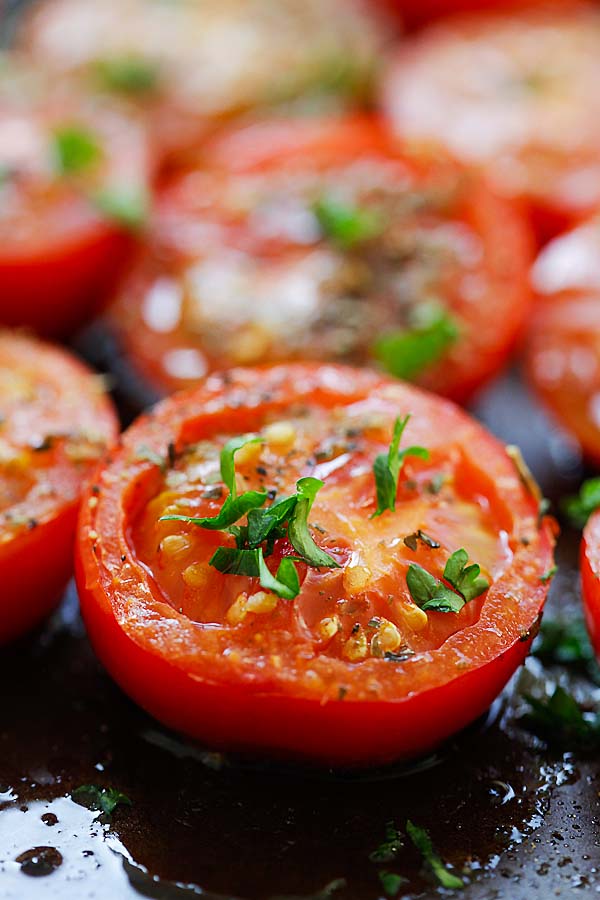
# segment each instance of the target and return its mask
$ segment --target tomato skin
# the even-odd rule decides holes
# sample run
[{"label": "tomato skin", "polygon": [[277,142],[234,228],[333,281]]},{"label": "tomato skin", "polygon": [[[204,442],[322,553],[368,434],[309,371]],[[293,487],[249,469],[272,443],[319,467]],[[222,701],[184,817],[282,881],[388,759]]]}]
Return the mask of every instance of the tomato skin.
[{"label": "tomato skin", "polygon": [[600,320],[598,309],[600,302],[600,222],[595,218],[558,237],[542,251],[532,270],[532,283],[537,296],[525,349],[526,372],[529,380],[540,399],[558,421],[578,442],[586,458],[595,465],[600,464],[600,431],[596,409],[596,399],[600,390],[600,354],[599,350]]},{"label": "tomato skin", "polygon": [[559,0],[545,4],[528,2],[502,5],[496,10],[458,13],[433,24],[401,45],[382,82],[381,104],[393,128],[400,134],[442,141],[457,157],[481,165],[501,193],[524,202],[540,245],[590,215],[600,203],[598,187],[600,169],[598,115],[592,112],[600,36],[600,19],[596,5],[575,0]]},{"label": "tomato skin", "polygon": [[[343,276],[344,253],[335,255],[327,239],[294,240],[281,233],[267,241],[249,213],[245,220],[231,224],[225,198],[248,178],[262,180],[260,190],[297,171],[322,176],[326,191],[339,166],[376,164],[405,167],[409,198],[445,190],[452,197],[444,207],[431,199],[421,221],[406,220],[407,240],[423,241],[423,274],[428,266],[428,241],[437,228],[448,233],[442,251],[452,257],[451,274],[436,275],[431,293],[444,298],[445,311],[458,322],[461,333],[455,345],[414,377],[418,384],[463,404],[504,366],[521,334],[531,299],[527,277],[533,253],[532,236],[518,206],[495,195],[484,178],[434,149],[407,145],[394,139],[373,117],[357,116],[326,120],[265,120],[226,130],[215,136],[191,162],[164,180],[158,196],[150,252],[141,255],[117,293],[107,319],[133,366],[160,396],[193,385],[204,373],[243,364],[269,364],[298,359],[377,365],[366,327],[353,350],[337,349],[330,324],[318,329],[307,319],[287,336],[274,331],[259,310],[247,327],[267,336],[265,347],[246,359],[243,327],[236,334],[228,304],[213,303],[221,316],[219,342],[210,338],[211,316],[202,310],[197,316],[203,324],[196,325],[192,284],[196,268],[228,269],[228,256],[248,259],[259,308],[266,308],[272,279],[279,278],[277,266],[288,265],[288,283],[301,280],[304,272],[298,260],[329,254]],[[146,311],[151,295],[166,281],[185,299],[173,325],[153,325]],[[388,292],[380,287],[355,291],[354,297],[366,308],[368,297],[376,311],[371,321],[387,320],[377,337],[401,326],[402,310],[390,314]],[[331,316],[338,298],[317,275],[312,276],[320,317]],[[393,271],[387,260],[371,262],[366,252],[365,258],[375,275],[390,266],[389,280],[402,278],[402,264]],[[462,240],[475,246],[482,263],[467,262],[456,248]],[[171,359],[189,354],[194,357],[189,372],[172,365]],[[216,186],[203,203],[202,179],[212,176]],[[205,229],[206,243],[186,244],[187,235]],[[406,292],[416,306],[421,292],[416,288]],[[476,283],[480,292],[476,303],[470,292]],[[292,304],[279,292],[281,309]],[[289,316],[295,321],[293,304]]]},{"label": "tomato skin", "polygon": [[[35,451],[28,461],[26,473],[36,481],[24,493],[17,507],[4,500],[5,484],[11,480],[11,469],[5,475],[3,468],[11,464],[2,460],[2,524],[0,528],[0,578],[3,584],[0,604],[0,645],[27,632],[44,619],[57,603],[73,571],[72,551],[79,505],[79,494],[99,455],[94,451],[91,458],[46,460],[44,451]],[[17,450],[27,447],[26,440],[53,433],[54,428],[62,434],[71,432],[74,438],[86,428],[94,428],[102,442],[113,442],[118,432],[118,422],[109,400],[92,387],[94,376],[78,361],[62,350],[15,333],[0,332],[0,372],[4,378],[31,379],[35,390],[42,392],[31,401],[23,400],[14,420],[9,410],[3,429],[3,448],[7,440]],[[11,508],[22,509],[27,503],[30,510],[29,523],[9,531]],[[1,386],[0,397],[4,410],[9,403]]]},{"label": "tomato skin", "polygon": [[588,630],[596,655],[600,657],[600,517],[600,513],[596,512],[590,518],[584,529],[580,552],[580,568],[584,612]]},{"label": "tomato skin", "polygon": [[524,5],[523,0],[481,0],[373,0],[400,17],[403,23],[410,29],[421,27],[436,19],[460,12],[471,12],[483,10],[514,9]]},{"label": "tomato skin", "polygon": [[[424,658],[395,666],[398,697],[368,700],[364,690],[355,697],[309,696],[284,677],[264,671],[237,671],[222,657],[217,659],[203,643],[203,633],[168,603],[136,558],[128,539],[131,510],[152,473],[152,464],[132,457],[132,451],[141,441],[155,453],[164,452],[166,442],[202,434],[202,413],[226,427],[248,427],[253,405],[239,422],[240,395],[245,392],[260,406],[260,396],[273,389],[279,405],[304,397],[326,406],[354,401],[391,383],[372,372],[297,364],[262,370],[232,370],[224,380],[214,375],[199,389],[167,400],[129,430],[109,463],[94,476],[101,489],[95,504],[82,503],[78,531],[76,577],[84,620],[95,651],[116,681],[147,711],[172,728],[217,748],[266,753],[334,765],[368,765],[423,754],[483,713],[527,654],[548,588],[539,578],[551,566],[553,538],[545,520],[532,543],[520,547],[510,571],[501,576],[490,591],[479,622],[450,637],[439,651],[437,667]],[[512,481],[509,504],[519,523],[535,523],[537,502],[525,492],[498,443],[473,426],[472,458],[485,458],[492,468],[481,484]],[[456,417],[457,428],[468,421],[452,405],[415,390],[394,385],[426,408],[426,416]],[[360,684],[359,667],[337,665],[352,684]],[[362,663],[371,673],[380,660]]]}]

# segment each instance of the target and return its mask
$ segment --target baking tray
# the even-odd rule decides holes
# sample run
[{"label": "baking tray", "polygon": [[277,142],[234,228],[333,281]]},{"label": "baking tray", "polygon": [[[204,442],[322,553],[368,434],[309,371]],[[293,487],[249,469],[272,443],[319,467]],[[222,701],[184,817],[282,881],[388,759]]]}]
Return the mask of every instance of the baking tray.
[{"label": "baking tray", "polygon": [[[395,860],[385,865],[370,860],[391,821],[403,832],[407,818],[428,829],[441,856],[465,875],[464,900],[575,897],[600,894],[600,762],[549,748],[522,727],[523,691],[560,680],[590,704],[600,699],[594,683],[567,669],[545,669],[533,657],[486,716],[431,756],[411,764],[358,773],[307,769],[218,755],[181,739],[144,714],[119,691],[94,658],[79,617],[75,592],[71,585],[58,612],[38,633],[2,652],[0,662],[0,898],[105,900],[140,897],[175,898],[201,895],[207,898],[375,900],[384,895],[378,876],[383,868],[405,877],[398,898],[431,898],[440,894],[413,845],[406,839]],[[547,495],[554,499],[575,488],[583,474],[577,452],[547,421],[514,373],[504,376],[482,395],[473,412],[504,440],[519,443]],[[566,529],[558,542],[560,571],[552,586],[548,615],[578,615],[577,553],[578,535]],[[70,793],[78,786],[91,783],[119,789],[131,799],[132,807],[119,806],[109,819],[70,800]],[[29,849],[51,847],[31,862]]]}]

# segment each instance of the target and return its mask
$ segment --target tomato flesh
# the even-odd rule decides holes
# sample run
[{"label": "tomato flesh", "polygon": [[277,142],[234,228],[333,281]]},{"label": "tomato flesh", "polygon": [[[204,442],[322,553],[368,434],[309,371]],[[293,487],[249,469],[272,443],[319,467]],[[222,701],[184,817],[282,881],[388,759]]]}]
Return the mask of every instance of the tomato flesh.
[{"label": "tomato flesh", "polygon": [[[302,359],[380,366],[462,402],[503,365],[528,311],[529,232],[511,205],[495,197],[479,176],[439,155],[400,146],[370,118],[326,120],[270,121],[227,132],[207,146],[199,159],[168,182],[161,192],[150,248],[120,290],[111,314],[113,326],[135,366],[161,394],[192,385],[208,372],[239,364],[260,364]],[[381,342],[408,332],[426,332],[431,320],[453,330],[451,336],[412,369],[394,369],[405,351],[397,350],[392,363],[381,353]],[[367,228],[364,240],[327,233],[319,215],[349,210],[350,226]]]},{"label": "tomato flesh", "polygon": [[400,135],[440,140],[462,159],[483,164],[499,189],[526,202],[542,241],[590,213],[600,202],[600,109],[596,87],[600,73],[600,14],[594,5],[565,3],[547,6],[531,4],[521,11],[458,17],[437,23],[401,46],[384,80],[383,103],[390,121]]},{"label": "tomato flesh", "polygon": [[116,418],[94,375],[63,351],[16,334],[0,332],[0,574],[2,593],[0,604],[0,644],[22,634],[36,624],[52,609],[72,572],[72,550],[79,498],[83,483],[98,460],[106,444],[113,441],[118,431]]},{"label": "tomato flesh", "polygon": [[556,239],[542,251],[533,270],[533,285],[538,298],[530,328],[526,354],[528,375],[538,395],[558,420],[578,441],[586,457],[595,463],[600,462],[600,415],[599,411],[600,383],[600,223],[594,219]]},{"label": "tomato flesh", "polygon": [[[426,751],[482,713],[526,654],[547,590],[541,576],[551,566],[552,538],[547,523],[538,524],[537,504],[501,446],[452,404],[364,370],[298,364],[267,369],[241,369],[208,379],[204,386],[170,399],[133,425],[110,462],[96,474],[93,506],[82,505],[77,556],[78,587],[89,636],[105,666],[129,694],[164,723],[217,747],[251,750],[338,764],[370,764]],[[217,514],[227,493],[220,479],[218,455],[227,440],[251,429],[263,438],[239,453],[236,468],[238,491],[263,490],[278,498],[293,494],[297,480],[310,474],[324,482],[309,516],[313,538],[339,565],[316,569],[299,561],[300,593],[292,602],[260,588],[257,578],[219,573],[209,562],[217,546],[233,546],[232,535],[180,521],[159,521],[162,515],[208,516]],[[456,613],[420,609],[407,587],[407,566],[416,562],[440,580],[448,557],[463,546],[492,586]],[[406,430],[406,444],[426,446],[430,458],[407,458],[402,468],[395,508],[375,517],[374,457],[387,451],[395,416],[413,413]],[[296,554],[286,536],[279,537],[266,563],[274,574],[281,557]]]},{"label": "tomato flesh", "polygon": [[[133,250],[133,233],[117,216],[104,211],[103,198],[129,197],[140,203],[146,195],[151,163],[145,135],[138,123],[107,103],[92,97],[84,98],[72,86],[51,80],[47,73],[31,71],[23,60],[0,60],[0,307],[0,323],[12,326],[26,326],[46,336],[67,336],[89,319],[115,283],[117,274]],[[57,159],[56,142],[61,134],[91,144],[89,162],[72,165],[72,171]]]}]

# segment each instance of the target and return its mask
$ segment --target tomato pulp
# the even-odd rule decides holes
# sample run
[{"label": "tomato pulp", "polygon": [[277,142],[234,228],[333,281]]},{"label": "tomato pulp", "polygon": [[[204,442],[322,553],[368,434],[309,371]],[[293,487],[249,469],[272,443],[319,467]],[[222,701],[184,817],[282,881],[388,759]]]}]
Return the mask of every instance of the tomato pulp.
[{"label": "tomato pulp", "polygon": [[533,287],[538,296],[530,328],[526,352],[527,373],[536,392],[562,425],[577,439],[586,457],[597,465],[600,460],[600,220],[593,219],[551,242],[541,253],[533,269]]},{"label": "tomato pulp", "polygon": [[133,249],[133,233],[143,224],[151,165],[149,150],[143,129],[129,116],[97,97],[80,95],[74,88],[41,71],[33,71],[21,60],[0,58],[0,312],[1,325],[26,326],[45,336],[65,337],[91,317],[114,284],[117,275]]},{"label": "tomato pulp", "polygon": [[20,635],[42,620],[58,600],[72,572],[72,551],[79,498],[83,484],[107,444],[116,438],[118,427],[114,412],[95,375],[64,351],[14,333],[0,331],[0,579],[2,586],[0,601],[0,644]]},{"label": "tomato pulp", "polygon": [[[502,445],[451,403],[368,370],[292,363],[267,369],[238,369],[208,378],[200,387],[162,402],[127,431],[121,445],[98,471],[81,507],[76,568],[82,611],[93,646],[113,677],[138,703],[164,723],[216,748],[257,751],[339,765],[367,765],[423,753],[483,713],[528,652],[546,595],[553,541],[548,520],[539,520],[538,501]],[[238,550],[250,537],[242,516],[230,531],[192,523],[189,518],[222,516],[235,499],[261,496],[270,514],[310,487],[315,505],[299,500],[286,528],[273,531],[260,550]],[[451,593],[457,611],[441,612],[437,600],[427,606],[417,576],[439,591],[448,590],[448,561],[460,558],[479,586],[467,603]],[[377,455],[397,457],[390,443],[392,428],[403,425],[397,482],[379,513],[379,491],[388,476],[375,479],[373,467]],[[231,456],[228,470],[218,458],[232,440],[251,431],[258,436]],[[232,568],[259,552],[266,567],[259,574],[231,574]]]},{"label": "tomato pulp", "polygon": [[600,12],[594,5],[567,3],[527,5],[520,11],[465,15],[441,21],[401,44],[383,82],[382,103],[390,122],[401,136],[439,140],[461,159],[482,164],[501,191],[524,202],[542,241],[589,214],[600,202],[600,102],[596,88],[600,74]]},{"label": "tomato pulp", "polygon": [[120,289],[111,314],[114,329],[135,367],[161,394],[192,385],[208,372],[232,366],[307,359],[373,365],[463,402],[504,364],[528,312],[530,245],[528,228],[511,204],[495,196],[479,175],[433,151],[400,145],[371,118],[272,120],[227,131],[207,145],[198,159],[162,186],[149,248]]}]

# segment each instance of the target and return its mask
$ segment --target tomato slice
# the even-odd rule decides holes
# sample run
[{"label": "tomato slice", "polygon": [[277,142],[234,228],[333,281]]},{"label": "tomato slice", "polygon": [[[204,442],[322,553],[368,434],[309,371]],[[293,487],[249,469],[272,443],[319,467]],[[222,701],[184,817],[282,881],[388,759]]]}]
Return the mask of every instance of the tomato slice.
[{"label": "tomato slice", "polygon": [[161,394],[192,385],[207,372],[234,365],[272,363],[305,358],[365,365],[375,362],[392,373],[462,401],[500,368],[512,347],[528,309],[529,230],[509,203],[494,196],[478,175],[438,154],[401,146],[368,117],[330,120],[274,120],[228,131],[208,144],[200,159],[163,185],[150,247],[120,291],[111,319],[133,364]]},{"label": "tomato slice", "polygon": [[2,586],[0,602],[0,644],[23,633],[41,621],[55,605],[72,572],[72,551],[79,499],[83,483],[97,463],[106,444],[112,442],[118,434],[118,424],[110,402],[95,375],[64,351],[16,333],[0,332],[0,578]]},{"label": "tomato slice", "polygon": [[[200,387],[165,400],[125,432],[122,445],[98,472],[81,508],[76,568],[83,614],[93,646],[113,677],[140,705],[169,726],[215,747],[259,751],[335,764],[367,764],[424,753],[482,713],[526,655],[544,602],[553,543],[548,521],[538,519],[538,503],[502,446],[452,403],[366,370],[303,363],[260,369],[236,369],[208,378]],[[235,534],[161,516],[214,517],[226,506],[231,475],[219,470],[219,454],[229,441],[252,430],[261,439],[244,445],[234,458],[237,498],[250,491],[269,492],[266,505],[295,496],[303,477],[323,481],[308,515],[310,538],[298,541],[299,524],[277,532],[262,550],[268,578],[280,577],[280,565],[294,564],[299,583],[296,599],[286,599],[253,575],[223,574],[212,554],[237,557],[236,541],[249,539],[250,532]],[[486,585],[456,612],[424,611],[408,586],[410,566],[421,565],[443,587],[448,559],[463,548],[470,565],[479,566]],[[400,465],[394,512],[388,506],[376,517],[374,458],[388,453],[394,419],[411,413],[400,446],[409,448]],[[307,539],[333,563],[316,568],[308,562]]]},{"label": "tomato slice", "polygon": [[537,393],[561,424],[577,438],[585,455],[597,465],[600,461],[600,221],[593,219],[550,243],[541,253],[533,269],[533,284],[539,298],[531,324],[526,354],[528,375]]},{"label": "tomato slice", "polygon": [[459,12],[518,8],[523,6],[523,0],[372,0],[388,10],[400,16],[403,24],[409,28],[418,28],[438,18],[454,14]]},{"label": "tomato slice", "polygon": [[145,134],[130,116],[93,97],[82,98],[71,86],[56,82],[56,77],[29,69],[23,61],[0,59],[0,280],[0,324],[29,327],[46,336],[64,336],[74,331],[95,312],[99,303],[114,286],[115,277],[133,249],[133,232],[142,222],[151,165]]},{"label": "tomato slice", "polygon": [[301,101],[301,105],[329,109],[363,100],[369,91],[377,62],[393,30],[388,21],[362,0],[277,0],[229,0],[225,2],[184,0],[168,6],[140,0],[52,0],[37,5],[22,31],[20,45],[37,59],[43,59],[52,69],[76,73],[94,86],[124,96],[148,116],[155,139],[167,155],[198,142],[214,122],[255,107]]},{"label": "tomato slice", "polygon": [[595,512],[588,521],[584,529],[580,555],[580,565],[583,603],[586,622],[594,650],[600,657],[600,512]]},{"label": "tomato slice", "polygon": [[545,239],[589,214],[600,203],[600,101],[596,87],[600,74],[600,13],[595,5],[560,3],[547,6],[531,4],[521,11],[466,15],[440,22],[402,44],[383,81],[383,103],[390,121],[400,135],[439,139],[460,158],[483,164],[501,191],[526,202],[541,239]]}]

